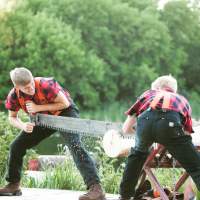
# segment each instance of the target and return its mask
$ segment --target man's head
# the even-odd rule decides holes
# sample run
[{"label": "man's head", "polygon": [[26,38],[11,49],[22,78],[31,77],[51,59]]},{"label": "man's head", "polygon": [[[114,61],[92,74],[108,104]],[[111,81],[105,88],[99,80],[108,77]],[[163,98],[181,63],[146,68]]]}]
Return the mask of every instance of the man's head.
[{"label": "man's head", "polygon": [[168,89],[176,93],[177,91],[177,82],[175,78],[173,76],[169,75],[164,75],[166,76],[161,76],[157,78],[153,83],[152,81],[151,88],[151,89],[155,90],[159,90],[159,89],[161,90]]},{"label": "man's head", "polygon": [[15,87],[16,88],[29,95],[34,95],[35,93],[35,85],[33,76],[31,72],[26,68],[20,67],[22,68],[16,68],[10,71],[10,76],[13,83]]}]

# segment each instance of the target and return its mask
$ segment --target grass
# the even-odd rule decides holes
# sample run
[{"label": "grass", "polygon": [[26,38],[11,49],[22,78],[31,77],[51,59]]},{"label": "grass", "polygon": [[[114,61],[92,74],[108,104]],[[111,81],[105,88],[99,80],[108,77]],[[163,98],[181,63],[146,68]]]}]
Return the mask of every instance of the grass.
[{"label": "grass", "polygon": [[70,161],[65,163],[62,165],[58,165],[55,169],[49,168],[45,170],[44,171],[45,174],[43,180],[39,181],[31,177],[24,176],[22,180],[23,184],[23,187],[34,188],[40,188],[59,189],[76,190],[80,191],[81,190],[85,190],[85,187],[82,179],[77,169],[76,169],[72,160],[68,160]]}]

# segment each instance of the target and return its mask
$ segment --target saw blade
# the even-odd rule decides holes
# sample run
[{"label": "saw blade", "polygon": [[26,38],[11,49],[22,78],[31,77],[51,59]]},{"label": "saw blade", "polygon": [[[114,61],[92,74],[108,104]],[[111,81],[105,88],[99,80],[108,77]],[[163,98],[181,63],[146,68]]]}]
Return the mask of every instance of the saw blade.
[{"label": "saw blade", "polygon": [[84,135],[89,136],[97,137],[101,137],[109,130],[113,129],[119,131],[121,131],[122,127],[122,123],[114,122],[108,122],[96,120],[85,119],[68,117],[51,115],[37,113],[36,115],[32,116],[31,117],[31,121],[34,121],[37,126],[45,127],[51,129],[57,130],[58,131],[71,133]]}]

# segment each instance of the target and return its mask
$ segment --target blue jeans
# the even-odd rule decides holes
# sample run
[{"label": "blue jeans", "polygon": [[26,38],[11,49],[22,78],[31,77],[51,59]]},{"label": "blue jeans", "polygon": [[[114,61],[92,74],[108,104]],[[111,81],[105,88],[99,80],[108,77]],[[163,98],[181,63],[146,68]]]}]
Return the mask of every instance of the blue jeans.
[{"label": "blue jeans", "polygon": [[[46,128],[39,127],[35,126],[33,132],[29,134],[23,131],[16,138],[12,143],[10,147],[10,150],[8,162],[8,169],[6,179],[9,182],[19,182],[21,178],[21,173],[24,155],[26,154],[26,150],[31,148],[35,146],[44,139],[51,135],[56,131]],[[82,176],[84,181],[88,188],[93,184],[100,182],[97,172],[96,168],[93,161],[87,152],[84,148],[81,142],[79,134],[75,134],[65,133],[61,132],[60,134],[63,136],[76,165]],[[59,115],[64,116],[75,117],[79,117],[79,110],[75,107],[70,107],[64,111]]]},{"label": "blue jeans", "polygon": [[200,155],[196,150],[192,142],[191,136],[185,134],[182,128],[182,117],[179,113],[172,111],[166,111],[166,112],[154,110],[149,109],[141,114],[138,118],[137,122],[136,141],[135,147],[131,149],[123,175],[122,180],[120,186],[120,194],[124,197],[131,198],[135,193],[135,188],[145,161],[149,153],[149,149],[151,145],[155,142],[159,143],[165,146],[167,150],[171,153],[174,158],[179,161],[179,162],[192,178],[200,192]]}]

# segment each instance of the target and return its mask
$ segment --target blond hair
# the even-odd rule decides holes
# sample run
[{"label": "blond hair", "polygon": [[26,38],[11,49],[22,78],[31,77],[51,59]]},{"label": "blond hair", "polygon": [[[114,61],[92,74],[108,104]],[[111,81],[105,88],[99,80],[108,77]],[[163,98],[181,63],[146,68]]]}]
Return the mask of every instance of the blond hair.
[{"label": "blond hair", "polygon": [[152,81],[151,88],[151,89],[155,90],[167,88],[171,89],[172,91],[176,93],[177,91],[177,80],[171,75],[163,75],[165,76],[161,76],[157,78],[153,83]]},{"label": "blond hair", "polygon": [[14,85],[19,85],[24,86],[31,82],[32,78],[33,80],[33,76],[31,72],[31,71],[26,68],[22,67],[18,68],[16,68],[10,71],[10,77]]}]

